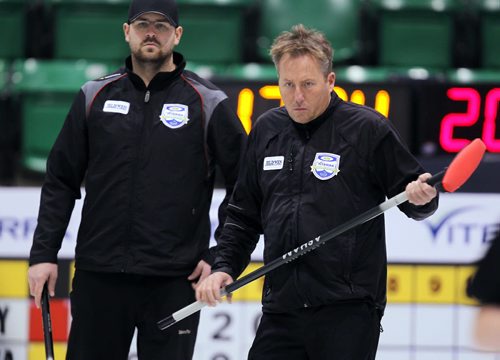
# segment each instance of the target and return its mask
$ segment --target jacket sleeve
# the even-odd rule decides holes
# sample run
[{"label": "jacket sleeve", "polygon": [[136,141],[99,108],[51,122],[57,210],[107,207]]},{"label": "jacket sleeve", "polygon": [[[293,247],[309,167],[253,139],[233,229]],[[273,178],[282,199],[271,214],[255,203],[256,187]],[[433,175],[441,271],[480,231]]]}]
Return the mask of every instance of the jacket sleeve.
[{"label": "jacket sleeve", "polygon": [[[374,137],[375,141],[373,148],[371,161],[372,173],[388,198],[395,196],[404,191],[408,183],[417,179],[418,176],[426,172],[422,166],[401,141],[396,131],[386,119],[384,126],[379,128],[379,135]],[[406,202],[398,206],[407,216],[416,220],[422,220],[433,214],[437,210],[439,194],[434,199],[427,204],[419,206]]]},{"label": "jacket sleeve", "polygon": [[248,264],[250,260],[250,256],[259,240],[259,236],[262,232],[261,217],[261,202],[262,200],[260,188],[258,184],[258,175],[253,133],[251,133],[243,160],[243,164],[234,191],[227,208],[227,218],[218,242],[218,247],[217,256],[212,267],[212,271],[222,271],[228,273],[235,279],[241,274]]},{"label": "jacket sleeve", "polygon": [[[226,194],[218,210],[218,226],[215,232],[215,240],[219,239],[222,228],[227,216],[226,211],[230,196],[232,195],[238,175],[242,154],[246,145],[247,135],[239,119],[232,109],[229,106],[227,99],[219,103],[215,109],[210,120],[207,135],[207,143],[211,156],[220,170],[224,179]],[[202,258],[210,263],[214,260],[216,248],[211,248],[207,253],[203,254]]]},{"label": "jacket sleeve", "polygon": [[85,112],[85,96],[81,90],[74,101],[61,130],[51,150],[48,158],[45,179],[41,192],[41,197],[37,225],[35,231],[29,259],[30,265],[45,262],[57,263],[57,254],[60,248],[76,200],[81,198],[80,188],[86,171],[88,151],[87,130]]},{"label": "jacket sleeve", "polygon": [[477,298],[482,304],[493,304],[500,305],[500,236],[500,232],[498,232],[486,254],[480,261],[476,272],[471,281],[468,285],[467,290],[468,295]]}]

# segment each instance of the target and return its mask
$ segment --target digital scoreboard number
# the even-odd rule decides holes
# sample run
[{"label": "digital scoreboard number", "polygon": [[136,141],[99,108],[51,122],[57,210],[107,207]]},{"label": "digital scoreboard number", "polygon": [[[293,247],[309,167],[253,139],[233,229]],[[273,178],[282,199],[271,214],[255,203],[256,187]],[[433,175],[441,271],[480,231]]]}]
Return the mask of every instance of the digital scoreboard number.
[{"label": "digital scoreboard number", "polygon": [[[498,110],[500,101],[500,84],[482,84],[475,86],[459,86],[441,81],[432,80],[428,81],[390,81],[383,83],[346,83],[337,81],[334,90],[341,99],[369,106],[390,119],[414,154],[428,156],[457,153],[475,138],[481,138],[490,153],[500,153],[500,115]],[[269,109],[282,105],[279,89],[276,82],[223,80],[224,81],[213,81],[227,93],[232,106],[237,113],[247,132],[251,130],[252,124],[259,116]]]},{"label": "digital scoreboard number", "polygon": [[489,153],[500,153],[500,131],[499,126],[500,122],[498,110],[500,99],[500,87],[493,85],[466,86],[440,85],[431,87],[427,86],[426,90],[419,94],[419,104],[422,116],[419,117],[418,121],[421,150],[423,154],[431,155],[436,152],[456,153],[476,138],[482,139]]},{"label": "digital scoreboard number", "polygon": [[[411,91],[403,84],[349,84],[339,83],[334,89],[338,96],[344,100],[368,106],[373,108],[391,120],[403,138],[408,141],[411,136],[411,120],[409,116],[409,109],[411,102]],[[278,85],[274,83],[241,81],[227,81],[215,83],[228,94],[230,103],[237,113],[247,132],[251,129],[253,123],[262,114],[269,109],[283,105],[280,94]]]}]

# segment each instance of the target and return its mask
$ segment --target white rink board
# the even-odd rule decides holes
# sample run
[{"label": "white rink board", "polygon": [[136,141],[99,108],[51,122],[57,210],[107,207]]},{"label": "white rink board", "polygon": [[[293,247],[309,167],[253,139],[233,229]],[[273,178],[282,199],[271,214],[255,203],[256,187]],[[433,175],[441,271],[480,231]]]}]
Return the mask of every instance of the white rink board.
[{"label": "white rink board", "polygon": [[[431,217],[419,222],[409,219],[396,208],[385,212],[388,256],[389,262],[416,263],[472,263],[484,254],[493,233],[497,229],[500,218],[500,194],[471,194],[465,193],[445,194],[441,194],[439,210]],[[0,258],[23,258],[28,256],[36,223],[40,193],[40,188],[10,188],[0,187]],[[83,200],[77,200],[60,253],[59,258],[73,258]],[[217,189],[214,193],[211,211],[212,234],[217,224],[217,209],[224,196],[225,191]],[[261,239],[251,259],[258,262],[262,260],[263,243]],[[212,239],[212,245],[216,242]]]},{"label": "white rink board", "polygon": [[389,262],[412,263],[471,263],[480,258],[488,247],[491,239],[500,221],[500,194],[480,194],[460,193],[452,194],[444,193],[440,195],[439,208],[432,216],[422,221],[414,221],[396,208],[387,211],[385,215],[388,258]]},{"label": "white rink board", "polygon": [[261,316],[261,307],[260,303],[252,302],[238,302],[231,304],[223,303],[214,308],[208,307],[202,309],[194,360],[227,360],[246,359],[247,354],[253,340],[257,326]]},{"label": "white rink board", "polygon": [[0,344],[9,343],[20,343],[28,341],[29,317],[30,303],[29,299],[20,299],[0,298]]},{"label": "white rink board", "polygon": [[25,344],[21,344],[14,342],[0,342],[0,360],[23,360],[28,359],[28,354],[27,348]]}]

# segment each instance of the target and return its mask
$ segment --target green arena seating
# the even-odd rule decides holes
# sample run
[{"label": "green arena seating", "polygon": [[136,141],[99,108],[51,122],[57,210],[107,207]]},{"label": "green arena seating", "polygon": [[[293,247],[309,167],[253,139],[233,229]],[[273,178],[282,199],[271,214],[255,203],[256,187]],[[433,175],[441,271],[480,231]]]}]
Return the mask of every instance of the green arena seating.
[{"label": "green arena seating", "polygon": [[0,94],[2,94],[7,84],[8,66],[7,61],[4,59],[0,59]]},{"label": "green arena seating", "polygon": [[482,66],[484,68],[500,68],[500,0],[481,0],[480,19],[481,46]]},{"label": "green arena seating", "polygon": [[21,165],[26,169],[37,172],[45,172],[46,159],[55,139],[58,134],[73,100],[79,89],[86,81],[100,77],[115,70],[117,66],[100,63],[90,63],[84,60],[74,61],[39,61],[32,59],[14,61],[12,79],[13,85],[13,92],[19,96],[22,128],[21,133]]},{"label": "green arena seating", "polygon": [[500,69],[478,69],[461,68],[457,69],[451,69],[447,71],[447,80],[453,83],[466,84],[471,84],[486,83],[498,85],[500,82]]},{"label": "green arena seating", "polygon": [[185,56],[187,61],[209,64],[220,64],[224,65],[242,62],[244,19],[245,12],[252,0],[178,0],[179,10],[179,22],[184,31],[180,44],[177,49]]},{"label": "green arena seating", "polygon": [[266,61],[270,61],[269,50],[274,38],[283,31],[289,30],[294,25],[300,23],[324,32],[334,48],[334,63],[338,64],[355,58],[359,51],[360,44],[360,20],[361,0],[316,0],[312,2],[301,0],[260,0],[259,4],[260,10],[260,21],[257,44],[261,58]]},{"label": "green arena seating", "polygon": [[[77,59],[81,58],[102,61],[107,61],[121,59],[129,54],[128,46],[124,39],[122,25],[127,19],[129,0],[50,0],[53,10],[55,31],[54,50],[54,57],[64,59]],[[180,24],[185,30],[178,50],[184,54],[188,61],[200,62],[210,64],[226,64],[242,61],[242,45],[244,12],[251,0],[178,0]]]},{"label": "green arena seating", "polygon": [[209,79],[216,77],[224,76],[226,72],[227,67],[226,65],[207,63],[201,63],[190,61],[186,63],[186,70],[192,71],[204,78]]},{"label": "green arena seating", "polygon": [[352,65],[353,66],[341,67],[334,67],[334,71],[336,75],[336,84],[341,84],[345,82],[352,83],[372,83],[387,82],[390,77],[391,77],[392,73],[390,69],[381,67],[368,67],[364,66]]},{"label": "green arena seating", "polygon": [[10,59],[23,57],[25,52],[25,14],[26,0],[0,0],[0,58],[5,58]]},{"label": "green arena seating", "polygon": [[247,81],[266,81],[277,82],[278,80],[277,72],[275,66],[272,64],[268,64],[249,63],[245,64],[238,64],[228,67],[224,75],[228,78],[233,79]]},{"label": "green arena seating", "polygon": [[129,54],[129,48],[124,38],[123,25],[127,21],[129,0],[48,0],[51,6],[54,16],[54,57],[60,59],[90,59],[98,61],[120,61]]},{"label": "green arena seating", "polygon": [[376,9],[378,25],[378,66],[395,66],[408,67],[417,66],[433,68],[447,68],[453,65],[454,20],[453,15],[457,5],[457,0],[374,0],[373,4]]}]

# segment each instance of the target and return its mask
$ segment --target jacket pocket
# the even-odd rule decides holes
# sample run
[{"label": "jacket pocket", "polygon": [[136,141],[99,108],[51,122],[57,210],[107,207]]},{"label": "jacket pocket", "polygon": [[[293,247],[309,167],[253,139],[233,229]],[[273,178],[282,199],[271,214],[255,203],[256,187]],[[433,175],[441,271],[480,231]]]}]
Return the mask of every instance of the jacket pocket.
[{"label": "jacket pocket", "polygon": [[354,284],[352,280],[352,276],[354,259],[354,252],[356,237],[356,233],[353,229],[346,234],[345,242],[343,244],[344,249],[343,251],[344,255],[342,258],[342,277],[348,286],[351,293],[355,292]]}]

